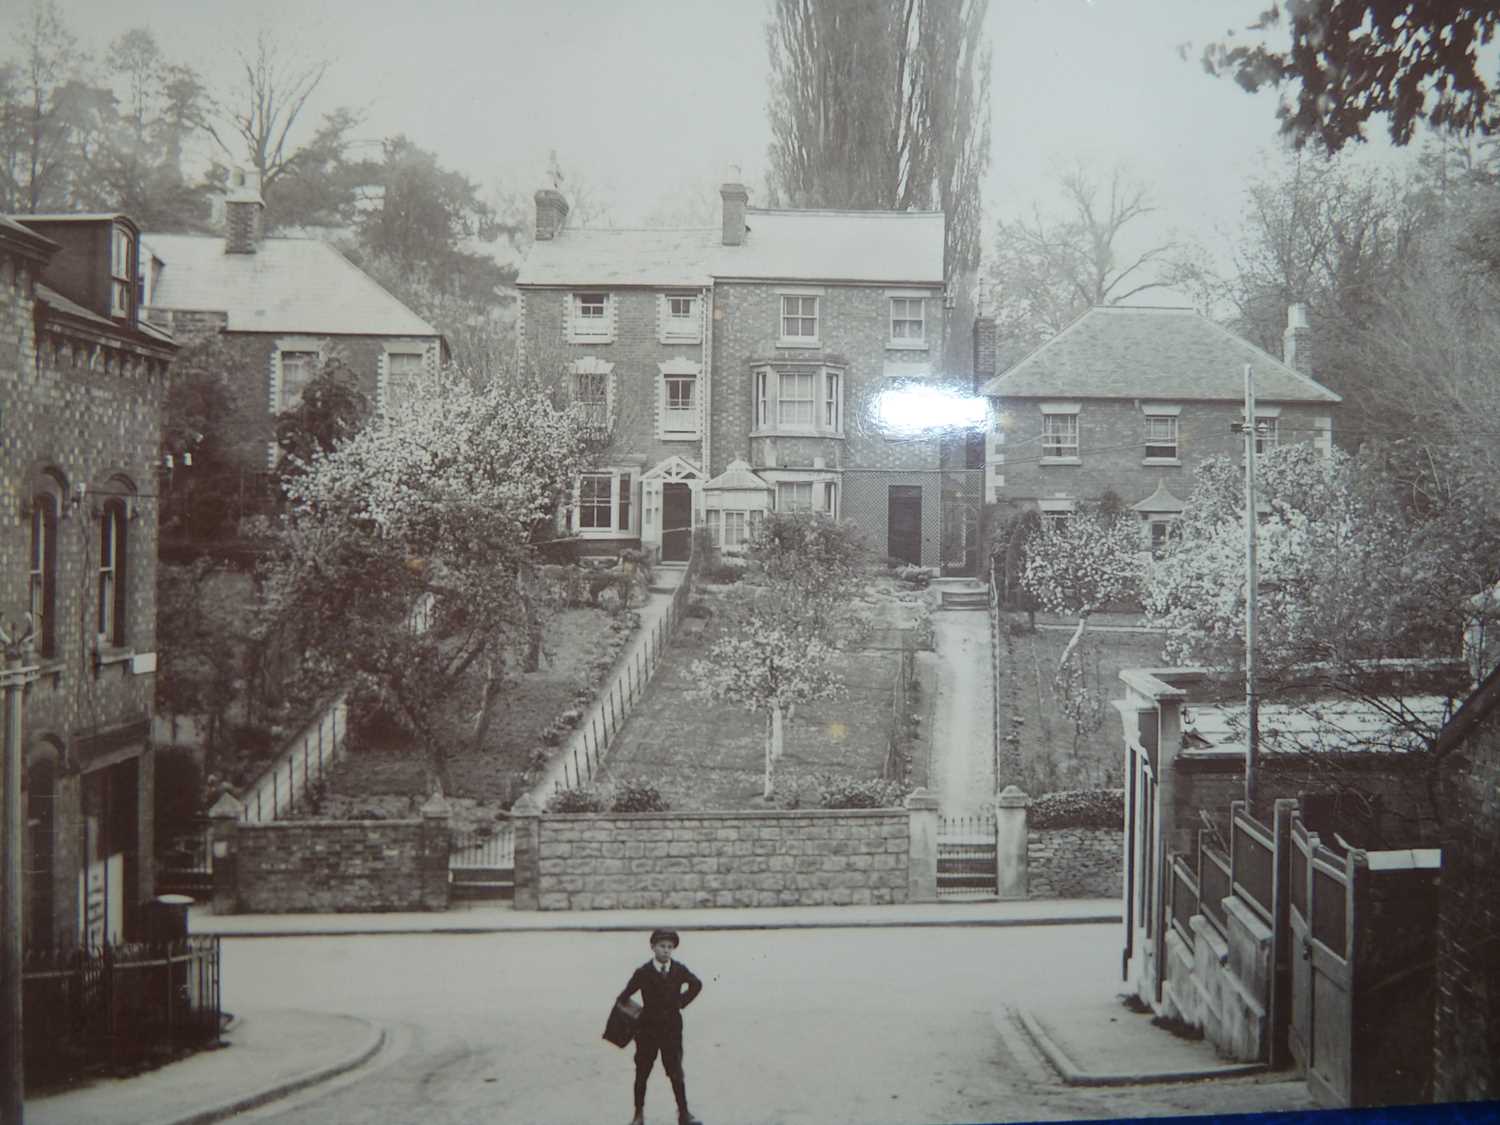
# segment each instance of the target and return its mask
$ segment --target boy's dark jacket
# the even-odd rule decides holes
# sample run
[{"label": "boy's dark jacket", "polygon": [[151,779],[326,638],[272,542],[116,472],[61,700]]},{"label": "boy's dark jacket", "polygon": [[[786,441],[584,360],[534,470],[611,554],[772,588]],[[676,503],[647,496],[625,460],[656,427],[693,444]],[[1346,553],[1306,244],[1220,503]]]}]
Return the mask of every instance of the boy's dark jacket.
[{"label": "boy's dark jacket", "polygon": [[702,989],[702,982],[680,962],[673,959],[668,973],[664,974],[657,969],[654,959],[637,968],[619,997],[623,1002],[638,990],[641,994],[642,1010],[639,1022],[639,1032],[673,1035],[680,1035],[682,1028],[681,1010],[693,1001]]}]

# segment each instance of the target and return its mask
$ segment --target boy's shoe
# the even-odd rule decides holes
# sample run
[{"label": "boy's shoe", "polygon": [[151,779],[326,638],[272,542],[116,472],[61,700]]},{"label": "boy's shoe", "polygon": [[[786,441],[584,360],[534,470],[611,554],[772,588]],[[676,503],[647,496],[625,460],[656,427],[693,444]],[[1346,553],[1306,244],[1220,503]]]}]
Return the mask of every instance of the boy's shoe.
[{"label": "boy's shoe", "polygon": [[628,1125],[644,1125],[643,1111],[637,1110]]},{"label": "boy's shoe", "polygon": [[694,1116],[689,1111],[683,1111],[679,1113],[679,1125],[703,1125],[702,1121]]}]

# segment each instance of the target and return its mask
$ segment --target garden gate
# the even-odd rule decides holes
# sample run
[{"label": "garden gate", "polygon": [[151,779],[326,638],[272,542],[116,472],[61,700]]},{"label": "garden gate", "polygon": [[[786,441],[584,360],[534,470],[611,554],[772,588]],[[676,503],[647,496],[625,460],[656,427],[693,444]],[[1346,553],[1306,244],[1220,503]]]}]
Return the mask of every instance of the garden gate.
[{"label": "garden gate", "polygon": [[941,817],[937,840],[937,893],[940,898],[993,896],[997,894],[997,830],[993,809],[987,813],[968,817]]},{"label": "garden gate", "polygon": [[1306,1070],[1310,1089],[1324,1104],[1349,1105],[1351,1086],[1351,992],[1352,974],[1346,906],[1349,888],[1344,856],[1322,845],[1317,834],[1308,832],[1299,815],[1293,817],[1289,915],[1292,940],[1292,990],[1290,1048],[1299,1065]]}]

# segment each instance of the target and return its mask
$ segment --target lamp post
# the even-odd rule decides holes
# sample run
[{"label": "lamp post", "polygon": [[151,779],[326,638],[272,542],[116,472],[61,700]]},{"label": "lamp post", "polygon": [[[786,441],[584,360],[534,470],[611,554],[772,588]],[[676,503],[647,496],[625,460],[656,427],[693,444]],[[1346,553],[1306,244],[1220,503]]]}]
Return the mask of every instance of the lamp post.
[{"label": "lamp post", "polygon": [[1231,428],[1244,434],[1245,442],[1246,550],[1245,686],[1247,730],[1244,797],[1247,807],[1253,810],[1257,781],[1259,749],[1259,725],[1255,654],[1258,600],[1256,449],[1257,429],[1252,365],[1246,363],[1244,370],[1245,421]]},{"label": "lamp post", "polygon": [[24,1081],[22,1020],[23,1012],[23,922],[22,909],[23,847],[22,766],[24,690],[37,676],[36,668],[26,664],[34,628],[29,613],[23,630],[0,628],[0,642],[4,649],[4,667],[0,671],[0,689],[4,693],[3,784],[0,788],[0,808],[3,812],[3,834],[0,838],[0,1037],[0,1121],[5,1125],[21,1125],[23,1118]]}]

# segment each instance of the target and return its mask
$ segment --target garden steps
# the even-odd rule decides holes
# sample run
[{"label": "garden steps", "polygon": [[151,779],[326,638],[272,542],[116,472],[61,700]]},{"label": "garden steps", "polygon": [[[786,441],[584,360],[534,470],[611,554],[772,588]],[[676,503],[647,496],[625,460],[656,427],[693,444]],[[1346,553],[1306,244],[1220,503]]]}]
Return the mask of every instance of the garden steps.
[{"label": "garden steps", "polygon": [[977,590],[942,590],[941,595],[941,609],[969,609],[986,610],[989,605],[989,598],[988,591],[981,589]]}]

